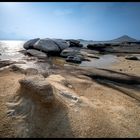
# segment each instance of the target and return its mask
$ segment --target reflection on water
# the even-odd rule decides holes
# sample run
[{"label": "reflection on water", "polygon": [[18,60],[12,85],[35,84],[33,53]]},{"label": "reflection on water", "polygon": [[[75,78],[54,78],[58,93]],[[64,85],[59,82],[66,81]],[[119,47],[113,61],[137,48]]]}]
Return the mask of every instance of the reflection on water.
[{"label": "reflection on water", "polygon": [[0,50],[1,56],[0,54],[0,59],[7,59],[14,60],[18,60],[24,55],[19,52],[19,51],[23,49],[23,47],[24,41],[0,41]]},{"label": "reflection on water", "polygon": [[79,65],[82,67],[93,67],[100,68],[104,68],[108,66],[117,61],[116,57],[117,58],[115,55],[106,54],[108,55],[104,55],[100,56],[100,59],[93,59],[92,57],[91,61],[86,62],[88,61],[84,61]]},{"label": "reflection on water", "polygon": [[104,68],[108,66],[117,61],[117,57],[114,55],[106,54],[108,55],[102,55],[101,54],[100,59],[92,58],[90,58],[90,61],[84,61],[80,64],[76,64],[68,62],[66,62],[64,58],[56,57],[52,58],[53,65],[54,64],[62,66],[73,65],[83,67],[93,67],[100,68]]}]

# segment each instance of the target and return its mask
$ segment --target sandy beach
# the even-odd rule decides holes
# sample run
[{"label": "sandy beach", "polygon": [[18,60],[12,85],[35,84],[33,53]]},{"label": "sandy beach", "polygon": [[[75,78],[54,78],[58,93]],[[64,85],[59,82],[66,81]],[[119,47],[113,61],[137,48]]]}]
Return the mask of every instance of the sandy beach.
[{"label": "sandy beach", "polygon": [[[75,94],[79,98],[78,102],[73,102],[72,99],[68,100],[64,98],[60,99],[56,99],[51,106],[47,107],[44,103],[40,104],[39,100],[34,98],[29,94],[27,92],[31,93],[33,91],[28,90],[21,94],[19,80],[29,76],[36,76],[31,73],[22,73],[18,70],[16,71],[10,68],[0,71],[0,106],[1,104],[0,118],[1,122],[0,127],[0,137],[100,137],[98,138],[105,137],[140,137],[140,124],[139,126],[140,118],[140,102],[136,99],[129,96],[116,88],[110,87],[100,83],[95,80],[83,75],[79,71],[76,75],[76,71],[72,72],[64,68],[58,68],[52,69],[52,75],[53,79],[49,78],[54,87],[65,89]],[[118,71],[124,73],[133,74],[139,76],[140,74],[140,65],[139,61],[126,60],[124,57],[118,57],[117,63],[113,63],[108,69]],[[139,90],[133,89],[134,85],[129,85],[130,92],[139,94]],[[63,85],[59,80],[61,75],[70,86]],[[122,87],[126,89],[128,87]]]},{"label": "sandy beach", "polygon": [[116,70],[121,72],[128,73],[136,75],[140,75],[140,62],[139,61],[127,60],[122,56],[121,56],[117,58],[119,59],[118,60],[116,64],[115,62],[110,68],[113,70]]},{"label": "sandy beach", "polygon": [[0,138],[140,138],[140,26],[140,3],[130,2],[115,3],[113,2],[69,2],[65,2],[5,2],[0,3],[0,95]]}]

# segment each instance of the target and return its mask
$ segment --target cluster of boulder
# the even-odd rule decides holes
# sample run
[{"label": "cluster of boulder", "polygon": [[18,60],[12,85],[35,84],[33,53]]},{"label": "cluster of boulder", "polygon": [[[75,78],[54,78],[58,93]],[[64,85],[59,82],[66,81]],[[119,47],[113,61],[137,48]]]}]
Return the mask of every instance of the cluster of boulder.
[{"label": "cluster of boulder", "polygon": [[[72,39],[69,40],[57,39],[44,38],[46,39],[35,38],[37,39],[33,39],[26,42],[23,47],[27,50],[26,53],[30,55],[35,56],[39,58],[47,58],[47,55],[58,55],[64,57],[65,57],[68,59],[66,60],[71,59],[71,61],[75,62],[76,63],[77,61],[75,60],[79,60],[78,61],[78,63],[82,61],[81,56],[80,58],[77,54],[79,53],[79,49],[83,47],[82,43],[81,45],[80,42],[80,41]],[[72,59],[70,58],[73,58],[68,56],[78,57],[78,59]],[[77,49],[74,48],[79,48]]]}]

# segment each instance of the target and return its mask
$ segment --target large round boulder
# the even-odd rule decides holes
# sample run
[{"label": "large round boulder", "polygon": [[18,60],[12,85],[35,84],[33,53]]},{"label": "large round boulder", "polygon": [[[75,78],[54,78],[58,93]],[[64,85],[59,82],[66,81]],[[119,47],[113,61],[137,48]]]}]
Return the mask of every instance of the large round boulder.
[{"label": "large round boulder", "polygon": [[45,52],[47,53],[50,52],[60,52],[60,50],[58,46],[52,39],[47,38],[45,39],[41,39],[37,41],[34,45],[34,48]]},{"label": "large round boulder", "polygon": [[66,41],[62,39],[53,39],[53,40],[58,46],[61,51],[69,47],[69,43]]},{"label": "large round boulder", "polygon": [[34,39],[32,39],[24,43],[23,47],[26,49],[31,49],[35,47],[33,47],[35,43],[40,39],[38,38]]}]

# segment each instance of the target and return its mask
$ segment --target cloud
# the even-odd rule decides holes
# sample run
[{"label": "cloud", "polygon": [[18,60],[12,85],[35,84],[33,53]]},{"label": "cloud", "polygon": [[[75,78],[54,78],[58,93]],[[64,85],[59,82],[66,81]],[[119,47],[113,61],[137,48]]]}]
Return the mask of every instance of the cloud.
[{"label": "cloud", "polygon": [[62,16],[69,15],[73,13],[73,11],[69,9],[57,9],[59,10],[55,10],[54,13],[54,14],[58,16]]}]

